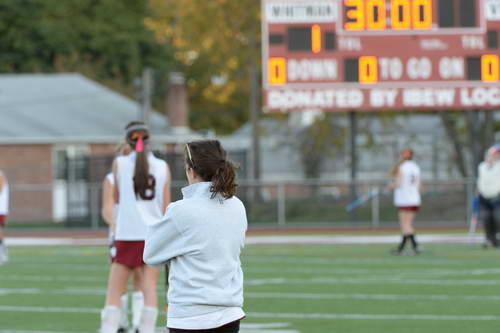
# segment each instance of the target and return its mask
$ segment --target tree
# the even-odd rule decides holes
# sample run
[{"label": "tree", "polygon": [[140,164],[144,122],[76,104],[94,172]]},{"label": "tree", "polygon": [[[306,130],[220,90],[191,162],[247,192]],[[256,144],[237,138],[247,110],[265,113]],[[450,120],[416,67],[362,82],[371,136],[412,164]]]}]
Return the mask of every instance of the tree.
[{"label": "tree", "polygon": [[314,122],[309,126],[303,129],[299,135],[299,147],[305,178],[316,179],[320,178],[321,173],[324,162],[331,158],[344,146],[345,140],[345,129],[341,128],[334,123],[334,115],[328,114],[321,118],[316,118]]},{"label": "tree", "polygon": [[[193,0],[151,0],[152,13],[145,23],[155,32],[158,41],[171,43],[175,49],[175,58],[178,62],[178,70],[186,72],[192,112],[190,118],[192,126],[196,129],[214,128],[218,133],[226,134],[235,130],[248,121],[248,105],[251,62],[260,59],[260,2],[253,0]],[[252,47],[252,41],[257,42]]]},{"label": "tree", "polygon": [[0,31],[2,35],[0,42],[0,72],[6,73],[57,72],[79,72],[124,93],[134,96],[133,80],[146,65],[163,70],[171,64],[172,58],[169,45],[158,43],[153,32],[145,26],[144,21],[150,11],[147,1],[129,0],[17,0],[15,1],[1,1],[0,6]]},{"label": "tree", "polygon": [[[496,125],[494,118],[494,111],[468,111],[446,112],[440,112],[441,119],[449,140],[453,147],[453,156],[459,172],[462,177],[472,176],[475,172],[482,155],[490,146],[494,144]],[[470,156],[472,163],[468,163],[467,156]]]}]

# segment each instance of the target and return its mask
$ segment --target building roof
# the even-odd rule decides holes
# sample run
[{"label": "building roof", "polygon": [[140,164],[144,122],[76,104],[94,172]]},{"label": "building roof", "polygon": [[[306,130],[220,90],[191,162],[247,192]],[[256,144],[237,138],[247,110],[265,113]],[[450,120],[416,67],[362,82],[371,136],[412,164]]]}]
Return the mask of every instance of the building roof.
[{"label": "building roof", "polygon": [[[115,92],[79,74],[69,73],[67,74],[32,74],[0,75],[0,144],[21,144],[66,143],[74,142],[83,143],[116,143],[123,137],[123,130],[128,122],[138,119],[139,113],[139,105],[131,99]],[[150,126],[154,141],[167,142],[184,142],[194,135],[193,131],[181,135],[174,134],[166,116],[152,111],[150,118]]]}]

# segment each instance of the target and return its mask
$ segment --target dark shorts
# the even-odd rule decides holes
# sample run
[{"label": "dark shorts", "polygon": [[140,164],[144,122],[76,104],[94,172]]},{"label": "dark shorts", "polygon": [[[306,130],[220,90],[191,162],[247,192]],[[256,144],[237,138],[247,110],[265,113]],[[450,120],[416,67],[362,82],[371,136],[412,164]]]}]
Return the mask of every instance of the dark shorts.
[{"label": "dark shorts", "polygon": [[400,207],[397,208],[401,211],[416,212],[417,212],[421,209],[420,208],[419,206],[402,206]]},{"label": "dark shorts", "polygon": [[210,329],[195,330],[191,330],[177,329],[169,328],[169,333],[191,333],[189,332],[198,333],[237,333],[239,332],[240,324],[240,320],[237,320],[237,321],[227,324],[221,327]]},{"label": "dark shorts", "polygon": [[7,216],[5,215],[0,215],[0,227],[4,227],[6,224]]},{"label": "dark shorts", "polygon": [[143,258],[144,247],[145,241],[121,241],[115,240],[114,244],[116,251],[115,255],[112,259],[112,263],[118,263],[133,269],[144,265]]}]

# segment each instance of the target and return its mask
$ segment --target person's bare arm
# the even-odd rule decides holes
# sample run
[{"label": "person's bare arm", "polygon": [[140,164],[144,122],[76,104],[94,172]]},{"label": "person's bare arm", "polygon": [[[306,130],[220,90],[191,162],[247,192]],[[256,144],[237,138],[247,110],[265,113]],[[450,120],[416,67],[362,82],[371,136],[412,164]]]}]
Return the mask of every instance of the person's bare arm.
[{"label": "person's bare arm", "polygon": [[167,175],[166,180],[163,191],[163,213],[165,214],[167,208],[171,201],[171,176],[170,171],[168,165],[167,166]]},{"label": "person's bare arm", "polygon": [[114,187],[106,178],[103,182],[102,200],[102,209],[101,214],[105,222],[111,227],[113,227],[114,221],[113,217],[114,197]]},{"label": "person's bare arm", "polygon": [[400,172],[399,171],[393,181],[389,184],[389,187],[394,190],[400,186],[402,182],[402,177]]},{"label": "person's bare arm", "polygon": [[6,183],[6,179],[2,171],[0,171],[0,193],[2,192],[4,187]]},{"label": "person's bare arm", "polygon": [[118,204],[119,202],[119,198],[118,179],[117,173],[118,171],[117,161],[116,158],[113,162],[112,167],[112,171],[114,179],[114,185],[115,183],[113,194],[114,198],[114,202]]}]

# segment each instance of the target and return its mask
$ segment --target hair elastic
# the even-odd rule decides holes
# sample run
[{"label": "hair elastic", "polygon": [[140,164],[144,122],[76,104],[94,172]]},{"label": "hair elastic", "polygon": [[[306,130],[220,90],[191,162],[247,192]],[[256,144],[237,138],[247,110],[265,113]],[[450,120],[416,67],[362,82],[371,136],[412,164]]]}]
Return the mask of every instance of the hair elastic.
[{"label": "hair elastic", "polygon": [[137,141],[135,148],[135,150],[137,153],[141,153],[144,152],[144,142],[142,136],[140,136]]}]

